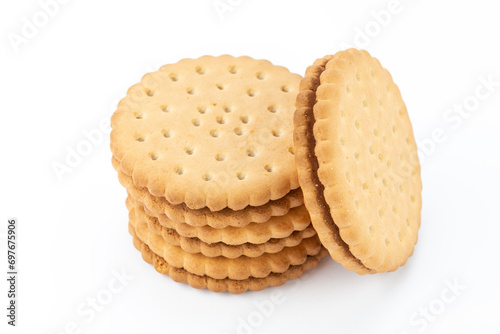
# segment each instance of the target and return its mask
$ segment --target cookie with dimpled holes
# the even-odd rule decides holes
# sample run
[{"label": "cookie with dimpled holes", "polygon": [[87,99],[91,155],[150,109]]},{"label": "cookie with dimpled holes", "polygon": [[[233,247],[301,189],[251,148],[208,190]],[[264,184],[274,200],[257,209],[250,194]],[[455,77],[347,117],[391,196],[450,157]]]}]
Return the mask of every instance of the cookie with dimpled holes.
[{"label": "cookie with dimpled holes", "polygon": [[120,163],[121,170],[133,179],[135,186],[146,188],[153,196],[166,198],[168,202],[175,205],[183,203],[190,209],[209,208],[212,212],[226,208],[241,210],[248,206],[260,206],[283,197],[292,190],[299,187],[295,165],[292,139],[294,104],[301,76],[290,72],[284,67],[276,66],[265,60],[256,60],[249,57],[234,57],[225,55],[217,57],[207,56],[196,59],[184,59],[174,64],[165,65],[155,72],[146,74],[138,84],[132,86],[119,104],[111,119],[111,139],[113,154]]},{"label": "cookie with dimpled holes", "polygon": [[327,56],[316,60],[313,64],[307,68],[304,78],[301,82],[296,104],[297,108],[294,117],[294,142],[299,180],[304,194],[304,200],[312,221],[323,245],[326,246],[332,258],[348,269],[353,270],[360,274],[372,272],[350,253],[348,245],[341,239],[338,228],[334,223],[327,204],[323,195],[324,188],[318,178],[317,172],[318,168],[318,162],[314,154],[314,148],[316,143],[313,133],[314,118],[313,111],[313,107],[316,101],[316,89],[319,85],[320,81],[320,75],[324,71],[326,63],[334,56]]},{"label": "cookie with dimpled holes", "polygon": [[421,191],[422,187],[417,149],[409,116],[399,90],[388,71],[380,65],[378,60],[370,56],[368,52],[351,49],[317,61],[309,70],[302,82],[297,101],[294,139],[296,147],[296,162],[298,166],[300,183],[305,196],[305,204],[311,212],[312,223],[321,241],[333,257],[347,268],[362,274],[393,271],[403,265],[412,254],[417,241],[421,215]]},{"label": "cookie with dimpled holes", "polygon": [[146,188],[135,186],[131,177],[125,174],[121,171],[119,162],[113,156],[112,163],[118,174],[119,181],[127,190],[133,198],[142,203],[152,212],[156,215],[164,214],[170,219],[176,222],[182,222],[196,227],[207,225],[216,228],[223,228],[228,226],[243,227],[252,222],[259,223],[265,222],[273,216],[283,216],[291,209],[303,205],[303,199],[302,192],[300,188],[291,191],[283,197],[277,200],[272,200],[261,206],[248,206],[241,210],[235,211],[228,208],[214,212],[207,208],[203,208],[195,210],[188,208],[184,203],[176,205],[170,203],[163,197],[157,197],[150,194]]}]

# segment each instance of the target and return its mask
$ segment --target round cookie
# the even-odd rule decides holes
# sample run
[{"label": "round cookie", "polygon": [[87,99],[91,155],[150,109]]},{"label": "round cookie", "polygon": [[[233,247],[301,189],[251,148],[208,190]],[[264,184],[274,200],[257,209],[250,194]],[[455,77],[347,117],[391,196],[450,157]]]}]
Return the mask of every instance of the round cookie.
[{"label": "round cookie", "polygon": [[[381,66],[379,62],[365,51],[351,49],[336,54],[325,64],[315,93],[313,130],[315,143],[314,154],[317,161],[317,175],[319,183],[324,187],[323,194],[327,206],[321,209],[331,215],[332,220],[311,219],[321,241],[324,234],[319,231],[333,230],[332,221],[338,229],[338,234],[348,247],[346,258],[353,263],[352,268],[360,273],[393,271],[403,265],[412,254],[417,241],[420,222],[422,184],[416,145],[410,120],[399,90],[388,71]],[[304,134],[296,130],[296,144]],[[305,164],[298,157],[297,164]],[[306,187],[304,183],[303,190],[306,198]],[[331,247],[330,243],[324,242],[327,248]],[[353,257],[361,262],[356,264]]]},{"label": "round cookie", "polygon": [[[175,230],[166,228],[158,224],[152,228],[160,229],[159,233],[167,243],[178,246],[184,251],[188,253],[200,253],[208,257],[217,257],[221,256],[227,258],[236,258],[241,256],[252,257],[258,257],[266,253],[271,254],[279,252],[288,247],[294,247],[298,245],[305,239],[317,235],[312,225],[301,231],[295,231],[289,236],[282,239],[274,238],[264,243],[260,244],[245,243],[240,245],[228,245],[221,242],[208,244],[197,238],[188,238],[180,236]],[[149,229],[152,230],[151,226],[147,225]]]},{"label": "round cookie", "polygon": [[271,217],[271,219],[263,223],[252,223],[243,228],[229,226],[221,229],[215,229],[209,226],[194,227],[187,224],[174,222],[164,215],[160,215],[157,217],[140,203],[130,198],[127,199],[127,206],[129,210],[134,207],[139,220],[143,221],[150,225],[153,224],[158,224],[170,229],[173,229],[180,235],[187,238],[197,238],[206,243],[215,243],[222,242],[228,245],[241,245],[246,243],[261,244],[267,242],[271,239],[279,239],[288,237],[295,231],[302,231],[306,229],[310,226],[310,217],[304,205],[293,209],[284,216]]},{"label": "round cookie", "polygon": [[200,276],[187,272],[185,269],[172,267],[161,257],[155,253],[135,235],[133,228],[129,231],[133,236],[133,241],[134,245],[142,254],[143,259],[148,263],[153,265],[158,272],[169,276],[175,281],[181,283],[187,283],[191,286],[198,289],[208,289],[215,292],[223,292],[227,291],[234,294],[240,294],[248,290],[259,291],[271,286],[279,286],[284,284],[287,280],[299,278],[307,271],[313,269],[318,265],[320,260],[325,257],[328,253],[324,247],[318,254],[313,256],[308,256],[305,262],[301,265],[295,265],[291,266],[283,273],[272,273],[266,277],[262,278],[255,278],[251,277],[244,280],[217,279],[207,276]]},{"label": "round cookie", "polygon": [[[157,219],[147,219],[147,224],[150,231],[161,236],[168,243],[179,247],[184,251],[188,253],[200,253],[208,257],[215,257],[222,256],[228,258],[236,258],[241,256],[254,257],[258,257],[266,253],[278,253],[286,247],[293,247],[299,245],[302,240],[317,235],[311,224],[305,230],[299,231],[294,231],[290,236],[283,238],[273,238],[264,243],[259,244],[247,243],[239,245],[228,245],[222,242],[212,243],[208,243],[204,242],[198,238],[188,237],[181,236],[175,229],[167,228],[158,223]],[[132,217],[136,217],[135,208],[132,208],[129,213]]]},{"label": "round cookie", "polygon": [[264,60],[255,60],[249,57],[234,57],[226,55],[218,57],[205,56],[197,59],[184,59],[175,64],[165,65],[156,72],[146,74],[140,82],[129,89],[126,97],[121,100],[111,120],[112,129],[111,136],[113,154],[120,162],[121,170],[133,178],[135,186],[147,188],[152,195],[165,198],[172,204],[185,203],[191,210],[207,207],[213,212],[228,208],[239,211],[247,206],[260,206],[271,200],[277,200],[299,186],[294,161],[292,136],[294,104],[294,98],[297,93],[300,76]]},{"label": "round cookie", "polygon": [[182,268],[191,273],[202,276],[205,275],[218,279],[222,279],[226,278],[238,280],[246,279],[250,277],[262,278],[267,276],[272,273],[283,273],[292,265],[298,265],[302,264],[306,261],[307,257],[319,254],[322,247],[320,242],[316,235],[312,237],[305,239],[298,245],[294,247],[285,248],[280,252],[273,254],[264,254],[259,257],[248,257],[244,256],[233,259],[218,257],[213,258],[204,256],[201,254],[193,254],[185,252],[179,247],[166,243],[161,236],[155,234],[149,231],[147,224],[130,218],[129,224],[132,225],[138,238],[143,242],[150,247],[152,251],[161,256],[171,266],[178,268]]},{"label": "round cookie", "polygon": [[283,197],[276,200],[272,200],[261,206],[248,206],[241,210],[236,211],[227,208],[214,212],[207,208],[196,209],[190,209],[183,203],[176,205],[170,203],[163,197],[156,197],[150,194],[146,188],[138,187],[133,184],[132,178],[121,171],[119,161],[112,157],[112,164],[118,174],[119,181],[127,190],[134,199],[144,204],[146,208],[157,216],[164,214],[170,219],[176,222],[182,222],[196,227],[208,225],[214,228],[224,228],[228,226],[243,227],[253,222],[258,223],[262,223],[267,221],[274,216],[282,216],[288,213],[290,209],[303,205],[303,196],[300,188],[291,191]]},{"label": "round cookie", "polygon": [[320,75],[324,71],[326,63],[334,56],[326,56],[317,60],[307,68],[304,78],[301,82],[296,104],[297,108],[294,117],[294,139],[295,153],[299,179],[304,196],[304,200],[314,226],[322,243],[328,250],[332,258],[343,265],[347,269],[352,270],[360,274],[364,274],[373,272],[364,266],[349,250],[349,246],[341,239],[338,228],[334,223],[327,204],[323,195],[324,188],[318,178],[317,172],[318,168],[318,162],[314,153],[315,141],[313,133],[314,118],[313,107],[316,102],[316,90],[320,82]]}]

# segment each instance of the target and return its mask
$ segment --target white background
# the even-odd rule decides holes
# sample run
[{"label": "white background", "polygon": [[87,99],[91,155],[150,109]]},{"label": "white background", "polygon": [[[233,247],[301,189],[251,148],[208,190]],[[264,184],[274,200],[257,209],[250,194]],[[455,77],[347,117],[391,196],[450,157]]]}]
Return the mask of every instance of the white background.
[{"label": "white background", "polygon": [[[71,333],[74,325],[79,333],[199,333],[302,333],[313,330],[319,333],[500,333],[500,288],[498,284],[500,244],[500,156],[500,81],[499,6],[497,1],[459,1],[401,0],[398,8],[380,24],[373,14],[389,8],[389,1],[269,1],[221,0],[231,7],[220,16],[210,0],[200,1],[66,1],[43,23],[42,5],[35,0],[5,1],[0,5],[1,47],[0,59],[1,151],[0,261],[2,270],[0,287],[1,333]],[[64,163],[69,151],[85,141],[84,131],[99,131],[100,121],[109,119],[119,99],[145,73],[182,58],[224,54],[243,55],[267,59],[300,74],[317,58],[338,52],[348,44],[369,50],[391,73],[402,91],[421,149],[424,206],[419,240],[414,254],[406,266],[393,273],[361,276],[348,271],[328,258],[306,276],[281,287],[237,295],[196,290],[159,274],[139,257],[127,232],[126,194],[111,166],[108,133],[80,163],[59,180],[52,166],[55,162]],[[19,218],[19,291],[18,328],[6,327],[6,222],[11,216]],[[109,296],[108,284],[114,282],[114,273],[123,271],[132,278],[95,316],[77,311],[91,298]],[[21,38],[27,20],[40,26],[36,32]],[[452,108],[469,102],[469,111],[460,116]],[[489,78],[497,83],[489,91],[480,82]],[[456,293],[447,290],[447,283],[461,285]],[[10,39],[27,38],[15,48]],[[272,294],[280,294],[281,298],[270,306]],[[263,303],[268,308],[263,311],[254,303]],[[475,98],[476,89],[487,96]],[[368,30],[370,36],[363,38],[360,32]],[[430,312],[427,319],[418,312]]]}]

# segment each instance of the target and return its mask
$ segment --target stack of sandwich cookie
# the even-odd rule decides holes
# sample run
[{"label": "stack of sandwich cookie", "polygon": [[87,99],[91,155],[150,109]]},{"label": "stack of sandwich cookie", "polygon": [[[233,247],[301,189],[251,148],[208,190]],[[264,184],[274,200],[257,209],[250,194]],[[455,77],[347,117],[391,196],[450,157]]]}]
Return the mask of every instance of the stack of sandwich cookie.
[{"label": "stack of sandwich cookie", "polygon": [[133,237],[135,247],[141,251],[144,260],[154,265],[155,269],[179,282],[188,282],[192,287],[236,293],[284,284],[285,280],[299,277],[307,270],[314,268],[327,253],[311,225],[297,177],[292,136],[294,107],[301,77],[266,61],[243,57],[220,56],[216,57],[205,56],[198,59],[185,59],[145,75],[139,84],[132,86],[112,117],[111,149],[113,153],[112,164],[118,173],[119,181],[128,191],[129,230]]}]

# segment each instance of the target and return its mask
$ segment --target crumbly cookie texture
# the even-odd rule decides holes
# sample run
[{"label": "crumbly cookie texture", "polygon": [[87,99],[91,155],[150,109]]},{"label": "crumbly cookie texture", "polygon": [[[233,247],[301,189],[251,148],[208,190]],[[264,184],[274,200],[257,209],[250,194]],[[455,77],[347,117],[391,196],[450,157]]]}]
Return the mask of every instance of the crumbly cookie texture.
[{"label": "crumbly cookie texture", "polygon": [[156,72],[146,74],[140,82],[129,89],[126,97],[121,100],[111,120],[112,129],[111,136],[113,154],[120,163],[120,169],[132,178],[136,186],[146,188],[153,196],[164,197],[172,204],[184,204],[192,210],[207,207],[213,212],[227,208],[241,210],[248,206],[261,206],[271,200],[280,199],[292,190],[299,187],[295,165],[292,135],[293,129],[294,98],[297,93],[301,76],[290,72],[284,67],[276,66],[265,60],[256,60],[249,57],[234,57],[226,55],[217,57],[206,56],[196,59],[184,59],[175,64],[165,65]]}]

